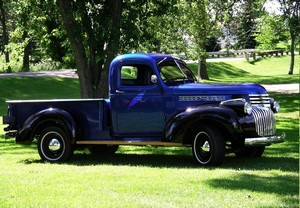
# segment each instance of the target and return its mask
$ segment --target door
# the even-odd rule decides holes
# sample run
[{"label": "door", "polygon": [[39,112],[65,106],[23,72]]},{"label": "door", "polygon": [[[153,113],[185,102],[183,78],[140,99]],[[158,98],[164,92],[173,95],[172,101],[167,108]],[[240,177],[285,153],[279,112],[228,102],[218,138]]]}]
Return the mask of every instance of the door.
[{"label": "door", "polygon": [[127,137],[148,137],[152,139],[154,137],[161,138],[165,124],[164,106],[163,104],[162,91],[160,86],[155,79],[155,74],[150,65],[144,64],[127,64],[123,63],[119,68],[118,76],[119,82],[117,82],[117,89],[115,93],[111,94],[112,116],[114,132],[116,136]]}]

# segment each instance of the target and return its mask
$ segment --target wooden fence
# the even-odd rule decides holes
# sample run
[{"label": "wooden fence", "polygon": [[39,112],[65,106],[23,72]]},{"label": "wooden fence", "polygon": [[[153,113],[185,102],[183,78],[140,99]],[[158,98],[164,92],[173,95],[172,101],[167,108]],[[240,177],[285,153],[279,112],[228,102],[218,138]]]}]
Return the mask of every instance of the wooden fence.
[{"label": "wooden fence", "polygon": [[258,57],[277,56],[281,55],[282,56],[285,52],[288,56],[288,52],[286,52],[283,50],[263,50],[265,51],[254,49],[246,49],[242,50],[233,50],[225,51],[211,52],[207,52],[207,54],[208,56],[213,58],[216,57],[220,58],[221,57],[231,57],[244,56],[248,61],[251,56],[254,60]]}]

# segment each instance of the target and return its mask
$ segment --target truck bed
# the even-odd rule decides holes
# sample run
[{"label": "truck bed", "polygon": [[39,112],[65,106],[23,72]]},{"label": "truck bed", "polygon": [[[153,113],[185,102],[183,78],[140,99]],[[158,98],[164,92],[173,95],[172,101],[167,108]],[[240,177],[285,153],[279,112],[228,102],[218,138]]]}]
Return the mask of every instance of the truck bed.
[{"label": "truck bed", "polygon": [[[105,140],[110,140],[110,137],[108,133],[108,118],[107,114],[108,110],[107,103],[104,99],[55,99],[53,100],[12,100],[7,102],[12,110],[15,121],[14,124],[22,124],[31,116],[41,111],[46,109],[55,108],[63,110],[69,113],[73,118],[78,128],[78,140],[99,140],[97,139]],[[12,129],[18,130],[23,127],[14,125],[13,124]]]}]

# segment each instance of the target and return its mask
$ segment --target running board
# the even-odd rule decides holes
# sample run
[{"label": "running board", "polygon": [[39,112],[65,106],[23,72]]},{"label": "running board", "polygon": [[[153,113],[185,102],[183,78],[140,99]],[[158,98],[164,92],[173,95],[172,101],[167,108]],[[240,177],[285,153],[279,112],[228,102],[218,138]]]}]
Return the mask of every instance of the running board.
[{"label": "running board", "polygon": [[76,144],[85,145],[131,145],[144,146],[148,145],[155,146],[162,146],[177,147],[190,146],[188,145],[184,145],[181,143],[162,142],[154,141],[119,141],[115,140],[113,141],[76,141]]}]

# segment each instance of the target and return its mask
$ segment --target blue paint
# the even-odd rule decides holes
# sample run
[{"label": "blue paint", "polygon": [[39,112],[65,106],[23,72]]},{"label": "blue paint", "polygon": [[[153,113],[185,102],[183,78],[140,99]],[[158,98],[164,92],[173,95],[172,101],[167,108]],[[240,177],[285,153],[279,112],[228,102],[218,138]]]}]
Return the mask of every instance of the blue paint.
[{"label": "blue paint", "polygon": [[144,96],[144,92],[142,92],[140,93],[130,101],[129,105],[129,109],[130,108],[134,106],[139,102],[141,101]]}]

